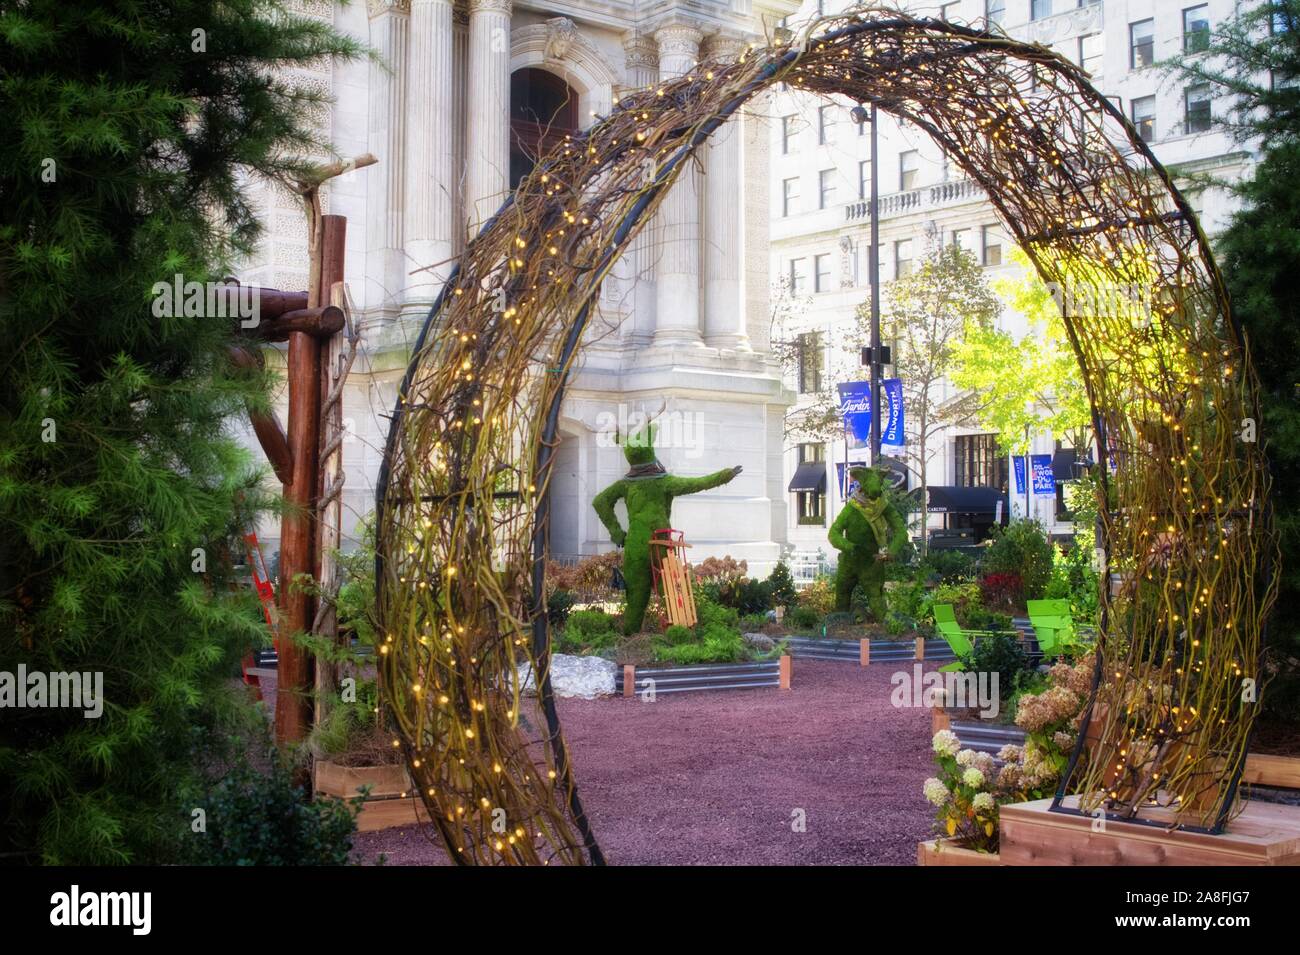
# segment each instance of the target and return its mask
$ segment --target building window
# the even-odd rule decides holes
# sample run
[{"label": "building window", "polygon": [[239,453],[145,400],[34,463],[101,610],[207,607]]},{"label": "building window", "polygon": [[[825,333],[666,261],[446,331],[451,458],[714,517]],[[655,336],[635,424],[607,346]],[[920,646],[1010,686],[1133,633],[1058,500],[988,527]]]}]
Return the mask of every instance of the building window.
[{"label": "building window", "polygon": [[907,191],[916,187],[920,166],[919,153],[915,150],[908,150],[900,153],[899,157],[900,191]]},{"label": "building window", "polygon": [[1292,27],[1292,15],[1290,9],[1284,4],[1275,0],[1271,0],[1274,10],[1270,24],[1271,33],[1276,35],[1290,31]]},{"label": "building window", "polygon": [[865,200],[869,198],[870,182],[870,163],[867,159],[858,162],[859,180],[859,200]]},{"label": "building window", "polygon": [[982,227],[982,262],[984,266],[989,267],[1002,265],[1002,245],[1001,234],[997,226],[987,225]]},{"label": "building window", "polygon": [[985,0],[985,19],[990,24],[1001,25],[1005,18],[1005,0]]},{"label": "building window", "polygon": [[820,392],[822,387],[823,358],[820,333],[815,332],[799,334],[796,339],[796,346],[798,362],[799,393],[804,394]]},{"label": "building window", "polygon": [[1031,0],[1031,20],[1038,20],[1043,19],[1052,15],[1052,0]]},{"label": "building window", "polygon": [[952,0],[952,2],[945,3],[940,6],[940,17],[944,22],[955,23],[960,14],[961,0]]},{"label": "building window", "polygon": [[1139,69],[1153,65],[1154,60],[1154,19],[1146,19],[1129,24],[1130,50],[1130,68]]},{"label": "building window", "polygon": [[787,179],[783,179],[782,212],[783,217],[789,217],[797,211],[798,189],[799,181],[797,177]]},{"label": "building window", "polygon": [[824,526],[826,521],[825,510],[825,495],[817,492],[796,492],[798,523],[802,525],[815,525]]},{"label": "building window", "polygon": [[1197,53],[1206,51],[1209,47],[1210,41],[1210,25],[1208,9],[1208,3],[1183,9],[1183,49],[1185,53]]},{"label": "building window", "polygon": [[818,463],[826,461],[825,446],[823,443],[818,442],[816,443],[800,443],[798,446],[798,463],[802,464],[807,463]]},{"label": "building window", "polygon": [[1210,129],[1212,116],[1211,111],[1211,94],[1209,84],[1197,84],[1186,89],[1184,94],[1185,104],[1185,132],[1189,134],[1204,132]]},{"label": "building window", "polygon": [[967,228],[961,229],[954,229],[951,234],[952,245],[968,252],[972,251],[971,246],[971,229]]},{"label": "building window", "polygon": [[1155,112],[1156,100],[1154,96],[1146,96],[1133,99],[1131,103],[1131,118],[1141,140],[1148,143],[1154,142],[1156,134],[1156,123]]},{"label": "building window", "polygon": [[1007,475],[1008,469],[1006,456],[999,452],[995,434],[975,434],[955,437],[955,485],[961,487],[989,487],[1003,489],[1007,488]]},{"label": "building window", "polygon": [[1091,76],[1096,78],[1102,73],[1104,56],[1103,37],[1101,33],[1097,33],[1078,37],[1078,61],[1081,68]]},{"label": "building window", "polygon": [[788,277],[791,294],[802,294],[806,289],[806,259],[802,258],[790,259]]},{"label": "building window", "polygon": [[792,115],[782,117],[781,123],[782,149],[782,154],[790,154],[793,150],[797,133],[797,117]]},{"label": "building window", "polygon": [[834,118],[832,111],[835,107],[831,105],[823,105],[818,108],[818,140],[820,145],[828,145],[834,142],[833,136]]},{"label": "building window", "polygon": [[831,287],[831,254],[816,254],[814,258],[814,292],[822,292],[829,291]]},{"label": "building window", "polygon": [[895,279],[912,274],[912,243],[910,239],[894,241],[894,251]]},{"label": "building window", "polygon": [[837,170],[833,169],[819,171],[819,209],[828,209],[834,201],[835,187],[835,177]]}]

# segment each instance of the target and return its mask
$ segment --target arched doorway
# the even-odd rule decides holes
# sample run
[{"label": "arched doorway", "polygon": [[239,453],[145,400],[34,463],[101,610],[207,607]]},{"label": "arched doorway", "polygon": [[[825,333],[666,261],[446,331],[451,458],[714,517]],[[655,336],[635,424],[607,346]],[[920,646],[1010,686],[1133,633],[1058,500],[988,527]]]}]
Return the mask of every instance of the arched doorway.
[{"label": "arched doorway", "polygon": [[[1178,733],[1157,746],[1175,768],[1158,779],[1207,830],[1222,826],[1233,803],[1253,714],[1242,692],[1242,678],[1255,676],[1262,624],[1276,594],[1266,460],[1259,446],[1242,438],[1243,421],[1258,420],[1255,380],[1217,269],[1193,212],[1127,118],[1072,63],[1047,49],[941,21],[875,11],[823,19],[808,42],[754,53],[733,64],[701,64],[687,76],[629,95],[597,126],[562,137],[468,248],[430,312],[401,388],[377,493],[377,598],[386,638],[378,665],[385,701],[434,824],[454,860],[498,864],[603,861],[577,795],[546,672],[549,647],[543,580],[561,402],[601,282],[708,137],[752,97],[775,83],[877,106],[926,131],[982,189],[1046,283],[1065,289],[1064,321],[1088,390],[1098,447],[1101,521],[1107,562],[1098,673],[1114,673],[1094,696],[1079,739],[1098,716],[1097,751],[1072,785],[1090,798],[1140,804],[1151,780],[1103,782],[1128,753],[1127,740],[1168,725]],[[541,674],[533,718],[522,720],[515,669],[522,658]],[[1068,284],[1080,266],[1114,294],[1072,306]],[[1145,691],[1156,680],[1198,700],[1192,720]]]},{"label": "arched doorway", "polygon": [[527,67],[515,71],[511,77],[510,112],[510,186],[513,190],[533,168],[538,158],[555,148],[565,137],[578,132],[579,94],[559,76],[541,68]]}]

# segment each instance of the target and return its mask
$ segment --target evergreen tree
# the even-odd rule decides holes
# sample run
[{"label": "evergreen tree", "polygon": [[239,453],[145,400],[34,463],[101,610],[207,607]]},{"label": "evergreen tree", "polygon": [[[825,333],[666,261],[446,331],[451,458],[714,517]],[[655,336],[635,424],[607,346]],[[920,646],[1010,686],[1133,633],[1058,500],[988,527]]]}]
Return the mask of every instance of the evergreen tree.
[{"label": "evergreen tree", "polygon": [[68,708],[3,709],[0,719],[0,856],[32,863],[121,863],[171,860],[191,819],[183,799],[196,790],[203,741],[239,706],[227,688],[242,650],[266,636],[245,598],[232,591],[221,549],[259,504],[253,462],[229,433],[247,399],[266,405],[265,381],[233,372],[224,356],[241,320],[156,307],[155,283],[218,281],[257,239],[257,220],[240,187],[253,175],[292,177],[313,149],[309,118],[320,108],[320,95],[288,86],[283,70],[359,51],[322,22],[294,16],[270,0],[0,0],[0,325],[7,343],[0,353],[0,671],[103,673],[103,711],[97,719]]},{"label": "evergreen tree", "polygon": [[1233,186],[1243,205],[1216,241],[1216,253],[1232,298],[1234,315],[1244,330],[1262,387],[1259,435],[1265,441],[1273,478],[1272,504],[1282,540],[1281,590],[1269,637],[1272,679],[1262,698],[1268,711],[1300,721],[1300,621],[1292,612],[1300,598],[1300,387],[1295,358],[1300,354],[1300,288],[1294,278],[1300,256],[1300,62],[1300,0],[1277,0],[1250,8],[1212,33],[1209,54],[1177,61],[1172,67],[1187,80],[1212,82],[1228,105],[1215,119],[1239,139],[1259,145],[1263,153],[1250,178]]}]

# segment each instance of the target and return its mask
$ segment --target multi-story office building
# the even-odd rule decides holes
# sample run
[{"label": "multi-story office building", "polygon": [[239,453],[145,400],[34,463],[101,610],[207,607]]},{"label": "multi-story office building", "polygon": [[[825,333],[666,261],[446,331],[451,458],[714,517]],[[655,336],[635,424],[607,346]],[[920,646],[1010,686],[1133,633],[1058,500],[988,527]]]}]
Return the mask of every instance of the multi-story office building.
[{"label": "multi-story office building", "polygon": [[[1090,72],[1093,83],[1129,117],[1158,157],[1174,174],[1211,237],[1227,221],[1233,197],[1223,188],[1201,185],[1202,177],[1236,180],[1249,170],[1253,153],[1212,124],[1225,106],[1206,85],[1186,85],[1160,65],[1175,55],[1203,50],[1211,29],[1239,8],[1226,0],[1101,0],[954,0],[943,5],[904,3],[911,12],[979,26],[990,22],[1016,39],[1049,46]],[[786,90],[775,98],[771,136],[772,272],[789,288],[778,337],[790,344],[786,383],[800,395],[790,420],[837,382],[867,378],[857,359],[855,309],[869,298],[869,126],[853,123],[848,102],[829,102]],[[979,259],[987,278],[1016,277],[1007,236],[981,190],[949,163],[927,135],[881,115],[878,144],[879,275],[883,285],[908,272],[927,251],[939,243],[961,245]],[[928,484],[942,488],[930,495],[933,503],[969,513],[930,514],[929,529],[981,529],[996,517],[1029,514],[1060,535],[1072,531],[1062,479],[1070,476],[1071,449],[1046,430],[1031,435],[1031,453],[1054,455],[1056,494],[1017,495],[1012,458],[999,450],[994,436],[973,425],[948,428],[929,444]],[[842,505],[841,464],[868,460],[868,450],[800,433],[787,433],[785,454],[790,542],[800,552],[828,551],[827,528]],[[826,0],[806,3],[785,25],[796,32],[820,15],[838,12],[849,5]],[[999,327],[1017,337],[1028,333],[1027,321],[1006,308]],[[943,399],[957,396],[945,382]],[[965,491],[991,487],[1002,493]]]}]

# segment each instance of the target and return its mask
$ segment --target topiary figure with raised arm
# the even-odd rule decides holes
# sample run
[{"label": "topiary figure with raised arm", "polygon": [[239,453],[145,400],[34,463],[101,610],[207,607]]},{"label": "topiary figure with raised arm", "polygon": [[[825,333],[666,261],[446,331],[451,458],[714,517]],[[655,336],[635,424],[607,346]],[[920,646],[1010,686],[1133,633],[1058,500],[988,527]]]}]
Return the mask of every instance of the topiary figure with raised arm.
[{"label": "topiary figure with raised arm", "polygon": [[884,620],[886,613],[883,585],[885,578],[884,559],[901,557],[909,543],[905,520],[885,494],[885,479],[879,470],[865,467],[850,468],[850,477],[859,485],[831,526],[828,536],[829,542],[841,552],[836,573],[836,610],[843,612],[851,610],[853,592],[859,585],[863,588],[873,617],[879,622]]},{"label": "topiary figure with raised arm", "polygon": [[[695,478],[680,477],[669,474],[657,458],[654,446],[654,427],[647,425],[630,434],[624,444],[624,454],[631,467],[625,476],[599,493],[593,501],[593,506],[615,544],[623,548],[623,575],[626,583],[627,607],[624,617],[624,633],[631,634],[640,631],[653,586],[650,540],[654,531],[671,527],[671,505],[674,497],[696,493],[727,484],[743,470],[738,466]],[[629,526],[624,531],[615,513],[615,504],[625,499]]]}]

